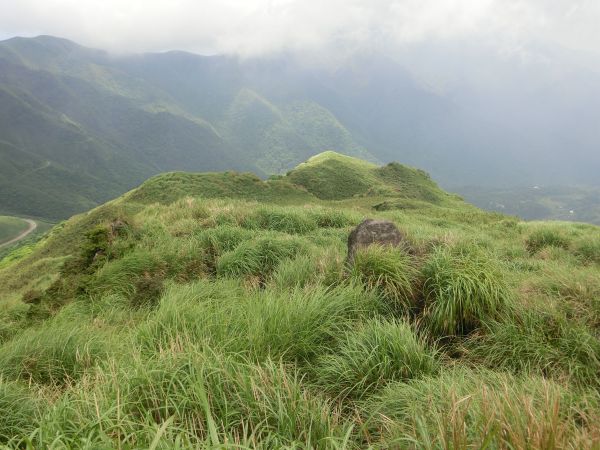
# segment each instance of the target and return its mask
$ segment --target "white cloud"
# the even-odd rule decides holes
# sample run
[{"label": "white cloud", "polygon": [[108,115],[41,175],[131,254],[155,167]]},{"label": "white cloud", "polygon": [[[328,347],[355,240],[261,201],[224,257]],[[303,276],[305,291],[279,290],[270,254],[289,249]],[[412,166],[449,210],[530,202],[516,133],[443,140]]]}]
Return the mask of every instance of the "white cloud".
[{"label": "white cloud", "polygon": [[444,39],[477,39],[496,41],[499,45],[516,46],[530,40],[554,41],[571,48],[600,51],[600,2],[596,0],[17,0],[0,0],[0,35],[50,34],[65,37],[92,46],[118,51],[157,51],[171,49],[182,49],[205,53],[227,52],[249,55],[288,49],[308,50],[325,47],[333,43],[348,45],[389,45]]}]

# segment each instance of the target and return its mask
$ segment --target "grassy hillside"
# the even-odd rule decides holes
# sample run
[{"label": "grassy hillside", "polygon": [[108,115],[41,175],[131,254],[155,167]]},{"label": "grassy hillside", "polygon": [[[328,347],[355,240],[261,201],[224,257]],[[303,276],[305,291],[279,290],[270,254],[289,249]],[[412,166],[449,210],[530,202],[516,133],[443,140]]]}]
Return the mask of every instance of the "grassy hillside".
[{"label": "grassy hillside", "polygon": [[21,233],[28,229],[28,223],[16,217],[4,216],[0,216],[0,245],[7,241],[8,241],[19,235]]},{"label": "grassy hillside", "polygon": [[[328,152],[306,162],[285,177],[264,181],[247,174],[167,174],[153,178],[124,196],[58,225],[42,240],[0,261],[0,442],[11,448],[326,448],[598,448],[600,415],[600,234],[597,226],[560,222],[524,223],[503,215],[481,211],[438,189],[424,173],[395,164],[383,168]],[[353,227],[366,217],[392,220],[407,237],[401,249],[372,247],[357,254],[352,264],[346,263],[346,240]],[[373,189],[356,189],[332,167],[352,171],[359,185],[373,181]]]},{"label": "grassy hillside", "polygon": [[383,167],[331,151],[326,151],[309,159],[287,174],[288,179],[293,183],[304,187],[316,197],[327,200],[338,200],[362,196],[371,196],[398,197],[407,199],[420,200],[436,203],[451,200],[451,196],[442,191],[430,178],[428,174],[420,170],[407,167],[397,163],[391,163]]}]

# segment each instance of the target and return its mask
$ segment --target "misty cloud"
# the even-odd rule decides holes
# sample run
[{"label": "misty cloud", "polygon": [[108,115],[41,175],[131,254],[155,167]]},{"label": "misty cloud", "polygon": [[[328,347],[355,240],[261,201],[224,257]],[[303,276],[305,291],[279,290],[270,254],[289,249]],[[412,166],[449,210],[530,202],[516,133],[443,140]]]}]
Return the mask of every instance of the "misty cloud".
[{"label": "misty cloud", "polygon": [[492,42],[502,51],[516,51],[529,42],[549,42],[577,50],[600,51],[600,2],[591,0],[343,0],[149,0],[0,0],[0,36],[49,34],[68,38],[87,45],[122,52],[155,51],[179,49],[203,53],[231,53],[250,56],[285,50],[310,51],[331,46],[389,48],[399,44],[458,39],[469,39]]}]

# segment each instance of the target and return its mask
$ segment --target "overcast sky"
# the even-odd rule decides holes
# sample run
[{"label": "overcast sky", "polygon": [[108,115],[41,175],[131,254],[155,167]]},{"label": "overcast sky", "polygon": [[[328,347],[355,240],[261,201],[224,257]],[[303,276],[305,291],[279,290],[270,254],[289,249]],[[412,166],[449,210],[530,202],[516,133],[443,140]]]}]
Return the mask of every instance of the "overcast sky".
[{"label": "overcast sky", "polygon": [[313,51],[333,45],[385,47],[402,44],[459,39],[479,40],[493,43],[500,48],[514,49],[532,43],[558,43],[563,47],[600,53],[600,0],[0,0],[0,38],[46,34],[68,38],[86,45],[121,52],[158,51],[178,49],[202,53],[234,53],[246,56],[253,56],[281,50]]}]

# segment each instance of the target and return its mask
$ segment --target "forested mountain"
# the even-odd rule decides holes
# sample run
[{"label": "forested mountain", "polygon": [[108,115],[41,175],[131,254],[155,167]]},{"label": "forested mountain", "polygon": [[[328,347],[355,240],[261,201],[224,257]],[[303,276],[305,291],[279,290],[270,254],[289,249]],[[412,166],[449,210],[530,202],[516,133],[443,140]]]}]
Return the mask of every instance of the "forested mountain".
[{"label": "forested mountain", "polygon": [[[306,64],[300,56],[290,54],[246,60],[224,56],[202,56],[181,52],[116,56],[53,37],[43,36],[35,38],[15,38],[0,42],[0,213],[59,219],[88,208],[121,193],[154,174],[175,170],[198,171],[244,170],[263,175],[283,173],[314,154],[329,149],[376,162],[396,160],[426,169],[445,186],[457,185],[500,184],[551,176],[554,183],[573,182],[575,172],[579,183],[594,183],[600,158],[576,158],[576,151],[566,157],[551,146],[572,145],[567,137],[555,138],[544,130],[542,117],[531,134],[515,132],[512,123],[495,120],[493,114],[504,104],[484,115],[472,102],[461,103],[455,97],[440,93],[412,77],[401,65],[384,56],[364,53],[341,59],[334,64]],[[590,126],[580,137],[586,150],[594,132]],[[521,149],[528,149],[528,158],[521,157]]]}]

